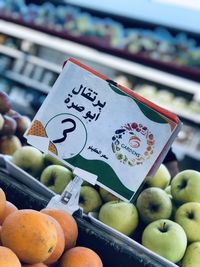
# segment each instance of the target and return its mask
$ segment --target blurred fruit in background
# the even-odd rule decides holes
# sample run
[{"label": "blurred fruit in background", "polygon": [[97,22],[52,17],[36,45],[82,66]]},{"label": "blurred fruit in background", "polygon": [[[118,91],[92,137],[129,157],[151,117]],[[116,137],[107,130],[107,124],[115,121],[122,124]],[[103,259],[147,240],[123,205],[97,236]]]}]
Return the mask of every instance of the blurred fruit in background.
[{"label": "blurred fruit in background", "polygon": [[3,154],[7,155],[11,155],[24,144],[25,144],[25,140],[23,137],[23,135],[28,127],[30,126],[31,122],[30,118],[24,115],[19,114],[18,112],[12,109],[11,101],[8,94],[4,92],[0,91],[0,153]]}]

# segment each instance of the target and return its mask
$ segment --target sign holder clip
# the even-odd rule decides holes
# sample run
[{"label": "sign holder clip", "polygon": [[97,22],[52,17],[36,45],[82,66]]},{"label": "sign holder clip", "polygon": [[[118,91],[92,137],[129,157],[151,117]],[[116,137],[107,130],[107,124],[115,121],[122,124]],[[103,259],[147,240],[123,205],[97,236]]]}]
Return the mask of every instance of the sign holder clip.
[{"label": "sign holder clip", "polygon": [[83,182],[83,179],[78,176],[75,176],[71,182],[66,186],[62,194],[60,195],[58,195],[58,194],[51,198],[51,199],[47,205],[47,208],[52,208],[65,210],[71,214],[73,214],[75,211],[80,210],[79,203],[79,199],[81,186]]}]

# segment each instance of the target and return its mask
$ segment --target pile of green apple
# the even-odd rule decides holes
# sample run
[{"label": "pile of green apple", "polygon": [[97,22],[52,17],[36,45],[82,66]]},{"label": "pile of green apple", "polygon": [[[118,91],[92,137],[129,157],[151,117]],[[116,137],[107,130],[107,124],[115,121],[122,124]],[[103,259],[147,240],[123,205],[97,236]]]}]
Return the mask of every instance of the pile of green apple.
[{"label": "pile of green apple", "polygon": [[[17,166],[39,181],[55,193],[57,194],[61,194],[65,188],[74,177],[72,171],[61,161],[49,154],[45,154],[36,148],[28,145],[21,147],[14,152],[10,160]],[[96,187],[94,187],[85,181],[81,187],[79,203],[82,208],[84,213],[88,213],[92,211],[97,211],[102,204],[102,199]]]},{"label": "pile of green apple", "polygon": [[145,247],[172,262],[182,267],[200,267],[200,172],[193,170],[184,170],[179,172],[175,177],[171,178],[170,174],[165,165],[161,164],[156,174],[152,177],[146,177],[144,185],[134,203],[130,203],[119,200],[106,200],[100,208],[98,214],[98,219],[105,224],[119,231],[140,243]]},{"label": "pile of green apple", "polygon": [[12,105],[11,101],[9,97],[5,92],[1,91],[0,92],[0,153],[2,154],[11,155],[19,148],[23,145],[25,140],[24,141],[23,135],[26,130],[29,126],[31,122],[30,118],[26,115],[22,115],[16,111],[12,109]]},{"label": "pile of green apple", "polygon": [[[193,170],[184,170],[178,173],[175,177],[171,177],[169,171],[162,163],[156,173],[153,177],[146,177],[144,185],[133,203],[126,202],[121,200],[105,189],[98,186],[93,186],[86,182],[81,186],[79,204],[85,214],[92,212],[97,212],[97,218],[103,223],[107,225],[142,244],[145,247],[172,262],[182,267],[200,267],[200,172]],[[12,156],[12,160],[16,165],[29,173],[57,194],[61,194],[65,187],[73,178],[73,173],[61,162],[50,155],[43,154],[36,148],[29,146],[23,146],[16,151]]]},{"label": "pile of green apple", "polygon": [[73,175],[71,170],[64,166],[62,162],[58,160],[49,154],[44,154],[36,148],[28,145],[21,147],[14,152],[12,156],[11,160],[15,165],[23,170],[46,186],[51,190],[57,194],[61,194],[69,182],[73,179]]}]

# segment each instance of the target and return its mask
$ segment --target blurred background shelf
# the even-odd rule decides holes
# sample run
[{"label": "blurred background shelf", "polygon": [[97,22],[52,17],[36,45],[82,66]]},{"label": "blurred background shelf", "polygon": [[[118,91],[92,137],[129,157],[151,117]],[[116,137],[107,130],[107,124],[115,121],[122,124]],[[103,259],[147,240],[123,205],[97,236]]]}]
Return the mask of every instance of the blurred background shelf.
[{"label": "blurred background shelf", "polygon": [[7,71],[2,75],[7,78],[12,80],[18,83],[20,83],[26,86],[27,87],[33,88],[39,91],[46,93],[48,93],[51,88],[52,87],[46,86],[44,85],[39,82],[32,80],[34,79],[29,78],[24,75],[19,74],[11,71]]},{"label": "blurred background shelf", "polygon": [[22,54],[24,53],[20,51],[11,47],[9,47],[4,45],[0,45],[0,53],[1,53],[10,57],[18,58],[23,57],[24,54]]},{"label": "blurred background shelf", "polygon": [[[123,16],[130,18],[148,22],[154,22],[160,25],[170,26],[171,27],[182,30],[186,30],[199,33],[200,31],[198,24],[200,23],[200,19],[199,15],[200,5],[198,0],[186,0],[182,1],[176,0],[134,0],[130,1],[128,0],[118,1],[117,6],[115,0],[108,1],[105,3],[99,0],[94,1],[84,0],[69,0],[66,2],[79,6],[86,7],[91,9],[118,15]],[[144,10],[148,10],[148,12],[144,12]],[[184,19],[187,17],[187,20]]]},{"label": "blurred background shelf", "polygon": [[[45,32],[49,34],[97,49],[97,50],[159,69],[182,76],[199,81],[199,75],[200,71],[198,62],[200,49],[199,44],[199,34],[198,21],[199,21],[198,10],[187,8],[183,5],[171,5],[165,2],[144,0],[124,1],[126,2],[118,1],[117,6],[111,1],[104,3],[98,1],[91,3],[88,1],[64,1],[58,0],[49,2],[42,0],[36,2],[32,1],[19,1],[18,3],[6,2],[2,5],[0,11],[2,19],[9,21]],[[184,19],[189,18],[190,23]],[[147,14],[143,10],[148,10]]]},{"label": "blurred background shelf", "polygon": [[[200,68],[191,69],[186,66],[182,66],[182,71],[185,67],[186,72],[174,71],[177,66],[173,61],[169,64],[170,70],[162,67],[167,62],[158,62],[152,65],[147,63],[148,59],[140,54],[131,55],[126,51],[120,52],[118,48],[108,47],[107,43],[101,44],[97,42],[98,40],[93,38],[80,36],[80,32],[63,32],[59,27],[55,28],[32,23],[26,21],[21,18],[14,11],[9,17],[7,13],[1,14],[0,25],[0,58],[1,62],[0,71],[0,90],[6,90],[10,95],[17,108],[26,113],[32,118],[42,103],[61,71],[64,60],[69,57],[73,57],[100,72],[111,79],[133,90],[152,101],[172,112],[176,113],[182,121],[184,126],[174,143],[173,148],[180,156],[181,168],[191,167],[200,168],[198,155],[199,151],[198,143],[194,149],[189,149],[191,137],[197,136],[195,140],[200,138],[199,126],[200,122]],[[37,1],[37,9],[41,7],[41,12],[49,11],[45,14],[53,14],[48,12],[58,10],[65,12],[68,8],[82,19],[85,15],[88,19],[88,14],[93,18],[98,18],[101,22],[107,19],[110,23],[118,21],[128,28],[133,27],[140,29],[141,31],[148,30],[152,31],[161,26],[166,28],[173,38],[192,38],[187,40],[199,44],[199,35],[196,30],[182,27],[177,25],[172,26],[147,19],[142,21],[133,14],[131,17],[122,12],[121,15],[111,11],[108,7],[110,2],[106,4],[105,10],[101,9],[102,4],[98,1],[94,3],[90,3],[86,0],[80,3],[78,0],[73,3],[70,1],[52,1],[50,4],[45,1]],[[156,1],[144,1],[139,5],[154,5]],[[20,7],[20,1],[15,6],[10,5],[10,9],[14,10]],[[130,3],[138,9],[139,1],[134,1]],[[26,1],[27,5],[31,5],[35,8],[33,1]],[[189,161],[184,161],[185,156],[192,159]],[[191,71],[195,74],[195,78],[188,73]],[[81,23],[84,23],[84,28],[87,24],[87,19]],[[117,9],[123,4],[117,3]],[[21,1],[21,6],[25,2]]]},{"label": "blurred background shelf", "polygon": [[[97,48],[92,48],[82,44],[68,40],[67,38],[63,39],[62,36],[57,37],[55,32],[49,32],[49,34],[32,28],[17,24],[13,22],[6,21],[1,19],[0,22],[0,32],[17,38],[21,38],[23,40],[27,40],[33,43],[59,51],[64,53],[68,54],[72,56],[83,58],[86,60],[112,68],[119,71],[134,75],[154,81],[160,83],[165,83],[166,85],[173,86],[180,89],[185,91],[194,93],[199,92],[199,87],[197,82],[181,77],[176,76],[172,74],[148,67],[143,64],[135,63],[130,57],[130,60],[126,59],[122,57],[103,52]],[[196,74],[200,74],[200,72]]]}]

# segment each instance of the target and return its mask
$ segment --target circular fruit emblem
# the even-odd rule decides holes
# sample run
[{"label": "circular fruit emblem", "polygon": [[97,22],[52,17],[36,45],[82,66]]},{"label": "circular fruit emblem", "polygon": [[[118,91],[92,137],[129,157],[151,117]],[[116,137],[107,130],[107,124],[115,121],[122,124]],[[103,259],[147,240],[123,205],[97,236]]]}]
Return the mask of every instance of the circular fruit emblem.
[{"label": "circular fruit emblem", "polygon": [[150,158],[153,153],[155,141],[154,136],[150,130],[145,126],[144,125],[134,122],[132,123],[128,123],[115,131],[115,133],[112,138],[112,149],[116,156],[119,161],[124,164],[128,164],[130,166],[138,165],[143,164],[144,161]]}]

